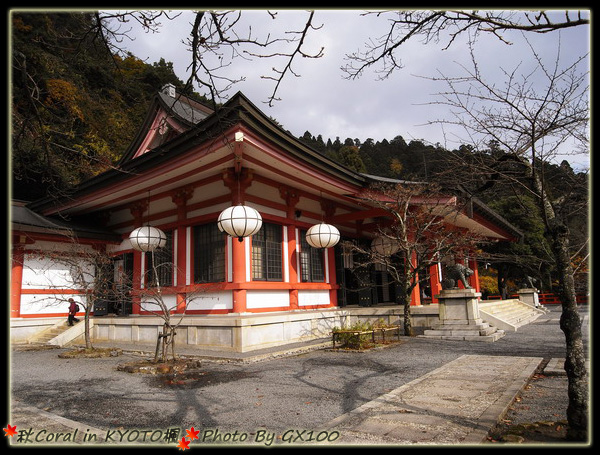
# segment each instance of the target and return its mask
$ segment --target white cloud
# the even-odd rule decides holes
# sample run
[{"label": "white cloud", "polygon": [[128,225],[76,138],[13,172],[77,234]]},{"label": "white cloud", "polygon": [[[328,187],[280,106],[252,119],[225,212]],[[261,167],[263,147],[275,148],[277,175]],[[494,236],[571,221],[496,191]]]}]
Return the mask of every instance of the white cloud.
[{"label": "white cloud", "polygon": [[[466,61],[468,54],[464,41],[458,41],[446,51],[442,50],[440,45],[412,42],[402,48],[401,60],[405,67],[385,80],[379,81],[373,70],[367,70],[360,79],[344,80],[340,68],[344,63],[345,54],[358,50],[370,38],[379,37],[387,31],[387,17],[362,16],[360,11],[316,10],[314,24],[324,27],[310,32],[306,42],[308,51],[316,52],[324,45],[324,56],[319,59],[297,58],[292,68],[302,76],[297,78],[289,73],[281,84],[277,94],[281,99],[272,108],[265,104],[274,87],[274,82],[260,77],[272,74],[270,70],[278,61],[254,58],[251,62],[236,58],[228,70],[231,77],[245,76],[246,80],[232,88],[229,94],[241,91],[268,115],[274,118],[295,135],[301,135],[308,130],[314,135],[321,134],[325,140],[339,136],[342,141],[347,137],[380,140],[402,135],[406,140],[419,139],[452,147],[458,144],[444,142],[451,134],[444,136],[440,126],[419,126],[444,116],[443,106],[431,104],[435,99],[435,93],[443,91],[446,87],[418,76],[434,76],[438,70],[448,74],[455,74],[460,70],[456,61]],[[175,71],[181,79],[185,79],[190,60],[189,50],[181,42],[186,39],[191,28],[192,13],[188,10],[173,22],[165,21],[159,34],[137,33],[138,38],[128,46],[135,55],[150,62],[158,61],[161,57],[173,62]],[[476,50],[479,66],[492,74],[499,71],[500,66],[510,69],[520,62],[526,67],[532,60],[532,55],[521,34],[516,33],[509,35],[514,44],[509,46],[490,36],[480,36]],[[264,10],[243,11],[243,24],[252,25],[252,32],[264,37],[269,31],[272,36],[285,36],[285,32],[302,29],[308,16],[307,11],[281,10],[274,21]],[[579,27],[575,30],[539,36],[527,35],[543,58],[553,60],[560,37],[563,55],[579,55],[589,48],[588,27]]]}]

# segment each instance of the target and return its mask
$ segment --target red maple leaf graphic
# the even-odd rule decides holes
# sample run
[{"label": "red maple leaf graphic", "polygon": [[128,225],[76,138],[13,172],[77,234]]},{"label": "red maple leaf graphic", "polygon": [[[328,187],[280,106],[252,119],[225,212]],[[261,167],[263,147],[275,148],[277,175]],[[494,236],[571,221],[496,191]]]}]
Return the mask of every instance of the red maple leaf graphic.
[{"label": "red maple leaf graphic", "polygon": [[186,437],[191,441],[195,439],[198,439],[199,430],[195,430],[194,427],[192,427],[188,430],[186,430],[187,435]]},{"label": "red maple leaf graphic", "polygon": [[16,435],[17,435],[16,426],[11,426],[8,424],[7,423],[7,428],[4,428],[5,436],[12,437]]},{"label": "red maple leaf graphic", "polygon": [[177,445],[177,448],[180,450],[184,450],[189,449],[189,441],[185,441],[187,440],[184,438],[182,438]]}]

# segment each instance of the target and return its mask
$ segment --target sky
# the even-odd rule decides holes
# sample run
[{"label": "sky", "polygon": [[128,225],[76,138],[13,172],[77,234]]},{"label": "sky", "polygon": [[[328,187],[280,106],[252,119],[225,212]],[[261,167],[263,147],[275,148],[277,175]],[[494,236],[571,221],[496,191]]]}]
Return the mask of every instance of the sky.
[{"label": "sky", "polygon": [[[468,61],[469,55],[465,40],[461,38],[445,51],[442,44],[413,42],[403,45],[400,57],[404,67],[382,81],[373,70],[367,70],[359,79],[347,80],[341,70],[347,54],[364,48],[366,42],[387,32],[389,17],[365,14],[358,10],[316,10],[313,24],[322,28],[310,31],[306,41],[306,51],[316,53],[323,47],[323,56],[317,59],[297,58],[292,67],[299,77],[288,74],[278,88],[277,97],[282,98],[271,107],[266,103],[276,84],[260,76],[273,75],[271,68],[281,63],[275,59],[234,59],[225,72],[233,78],[245,77],[244,81],[234,85],[225,95],[232,96],[238,91],[242,92],[260,109],[297,137],[308,131],[314,136],[321,135],[325,141],[339,137],[342,142],[347,138],[358,139],[363,142],[368,138],[378,141],[401,136],[408,142],[414,139],[452,149],[467,141],[462,131],[453,131],[446,126],[426,124],[447,115],[447,108],[435,103],[446,86],[427,77],[462,74],[458,63]],[[133,40],[126,40],[121,44],[139,58],[150,64],[163,58],[173,64],[175,72],[182,81],[187,79],[191,56],[188,46],[183,43],[188,38],[194,16],[192,11],[184,11],[175,20],[162,20],[159,33],[145,32],[132,22],[126,25]],[[521,33],[507,35],[513,44],[509,46],[490,36],[479,36],[475,53],[479,67],[490,75],[501,74],[501,69],[512,70],[518,65],[526,72],[532,62],[532,54]],[[528,39],[544,61],[553,62],[560,46],[562,59],[567,60],[590,51],[589,26],[581,26],[573,29],[542,35],[526,35]],[[303,29],[309,12],[297,10],[280,10],[274,20],[265,10],[244,10],[238,29],[245,33],[249,25],[257,36],[285,36],[286,32]],[[589,166],[589,156],[566,156],[574,168],[581,169]]]}]

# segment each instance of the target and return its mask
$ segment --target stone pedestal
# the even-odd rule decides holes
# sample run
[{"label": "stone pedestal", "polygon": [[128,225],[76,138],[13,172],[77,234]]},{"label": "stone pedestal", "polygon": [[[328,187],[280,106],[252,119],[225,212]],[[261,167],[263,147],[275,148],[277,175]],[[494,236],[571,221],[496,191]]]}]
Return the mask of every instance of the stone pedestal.
[{"label": "stone pedestal", "polygon": [[436,296],[439,302],[439,324],[435,325],[431,330],[426,330],[421,337],[451,340],[480,341],[485,341],[492,342],[504,336],[504,332],[483,322],[479,314],[478,298],[482,295],[473,289],[451,289],[449,290],[442,290],[440,294]]},{"label": "stone pedestal", "polygon": [[518,290],[519,299],[520,301],[536,308],[542,309],[543,307],[539,302],[538,291],[534,288],[525,288]]},{"label": "stone pedestal", "polygon": [[451,289],[449,290],[442,290],[440,294],[436,296],[438,299],[440,307],[439,316],[441,323],[456,324],[463,324],[470,325],[482,323],[479,313],[478,300],[482,293],[476,293],[474,289]]}]

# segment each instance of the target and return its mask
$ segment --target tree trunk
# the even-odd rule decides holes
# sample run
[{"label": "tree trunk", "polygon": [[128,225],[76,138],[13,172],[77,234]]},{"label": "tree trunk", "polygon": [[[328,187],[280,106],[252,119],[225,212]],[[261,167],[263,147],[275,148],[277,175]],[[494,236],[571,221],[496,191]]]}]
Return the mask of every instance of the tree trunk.
[{"label": "tree trunk", "polygon": [[400,299],[404,309],[403,312],[403,327],[405,336],[413,336],[411,319],[410,314],[410,308],[412,289],[407,279],[403,279],[405,280],[401,280],[401,284],[402,294],[400,295]]},{"label": "tree trunk", "polygon": [[575,441],[586,441],[588,436],[588,389],[584,347],[581,330],[581,322],[577,306],[573,271],[570,258],[569,245],[569,231],[567,226],[559,220],[546,192],[539,175],[530,164],[524,161],[527,165],[533,188],[538,197],[538,202],[544,216],[547,232],[551,239],[552,248],[557,270],[559,286],[559,293],[562,305],[560,324],[561,329],[565,335],[566,345],[566,352],[565,369],[568,380],[568,394],[569,402],[567,410],[568,427],[567,432],[567,439]]},{"label": "tree trunk", "polygon": [[567,410],[568,427],[567,432],[567,439],[574,441],[586,441],[588,437],[588,379],[585,361],[585,354],[581,329],[581,321],[577,307],[572,266],[570,261],[568,231],[567,227],[558,223],[551,228],[552,246],[556,260],[556,266],[559,277],[559,293],[562,304],[562,312],[560,320],[560,326],[565,335],[566,341],[566,359],[564,367],[568,378],[568,390],[569,404]]},{"label": "tree trunk", "polygon": [[403,322],[404,334],[407,336],[413,336],[412,329],[411,319],[410,314],[410,299],[405,299],[404,308],[404,315]]},{"label": "tree trunk", "polygon": [[91,341],[90,330],[90,326],[89,322],[90,318],[91,304],[88,302],[85,309],[84,318],[84,333],[86,349],[92,349],[93,347]]}]

